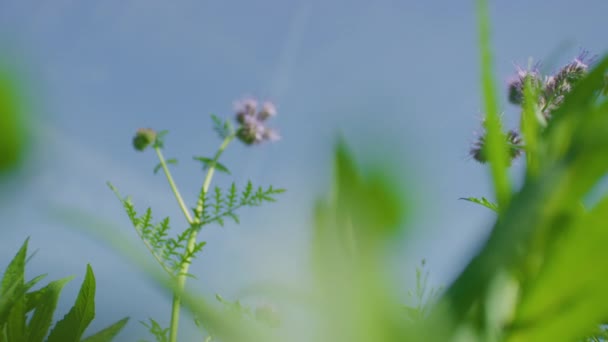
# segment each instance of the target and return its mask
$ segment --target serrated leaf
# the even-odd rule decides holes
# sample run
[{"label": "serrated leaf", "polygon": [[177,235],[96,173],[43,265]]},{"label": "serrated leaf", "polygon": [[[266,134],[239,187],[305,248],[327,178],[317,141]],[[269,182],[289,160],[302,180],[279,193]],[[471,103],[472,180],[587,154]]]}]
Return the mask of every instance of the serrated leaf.
[{"label": "serrated leaf", "polygon": [[41,289],[32,293],[32,296],[26,297],[27,306],[35,306],[35,310],[28,325],[28,342],[42,342],[46,336],[50,327],[60,294],[63,288],[74,277],[68,277],[49,283],[48,285]]},{"label": "serrated leaf", "polygon": [[[20,296],[24,295],[25,291],[23,287],[19,286],[18,282],[13,283],[7,290],[4,295],[0,296],[0,327],[4,325],[15,300],[19,298]],[[0,342],[2,339],[2,333],[0,330]]]},{"label": "serrated leaf", "polygon": [[6,269],[2,281],[2,285],[0,290],[0,294],[4,295],[8,288],[12,287],[15,282],[19,282],[23,283],[24,279],[24,275],[25,261],[26,257],[29,238],[27,238]]},{"label": "serrated leaf", "polygon": [[229,136],[232,132],[232,127],[229,121],[228,120],[224,121],[217,116],[212,114],[211,116],[213,123],[214,129],[221,139],[224,139]]},{"label": "serrated leaf", "polygon": [[126,317],[122,319],[98,332],[86,338],[81,342],[108,342],[112,341],[117,334],[122,330],[128,321],[130,317]]},{"label": "serrated leaf", "polygon": [[227,167],[216,160],[211,158],[199,156],[192,158],[203,163],[203,170],[205,170],[214,167],[217,171],[225,173],[230,175],[231,173]]},{"label": "serrated leaf", "polygon": [[161,150],[164,146],[164,137],[170,132],[167,130],[163,130],[159,132],[157,132],[156,139],[153,146],[155,148],[161,148]]},{"label": "serrated leaf", "polygon": [[496,212],[498,212],[498,205],[489,201],[485,197],[481,197],[481,199],[473,197],[469,197],[467,198],[460,198],[460,200],[463,200],[475,203],[483,206],[492,210]]},{"label": "serrated leaf", "polygon": [[95,305],[94,301],[95,293],[95,279],[93,271],[90,265],[87,265],[87,269],[83,283],[81,287],[77,298],[75,304],[64,318],[56,324],[49,337],[47,342],[78,342],[87,327],[93,319],[95,314]]},{"label": "serrated leaf", "polygon": [[0,316],[0,326],[8,322],[7,331],[8,338],[20,336],[23,329],[23,324],[16,317],[20,315],[24,317],[25,305],[24,295],[26,291],[24,281],[24,272],[27,249],[29,238],[27,238],[19,250],[13,258],[5,270],[0,289]]},{"label": "serrated leaf", "polygon": [[162,164],[160,163],[159,163],[154,167],[153,172],[155,174],[157,174],[160,169],[162,168]]},{"label": "serrated leaf", "polygon": [[25,341],[26,334],[25,323],[26,316],[25,307],[25,297],[26,296],[22,295],[14,302],[9,314],[8,321],[6,326],[7,340],[10,341],[20,342]]}]

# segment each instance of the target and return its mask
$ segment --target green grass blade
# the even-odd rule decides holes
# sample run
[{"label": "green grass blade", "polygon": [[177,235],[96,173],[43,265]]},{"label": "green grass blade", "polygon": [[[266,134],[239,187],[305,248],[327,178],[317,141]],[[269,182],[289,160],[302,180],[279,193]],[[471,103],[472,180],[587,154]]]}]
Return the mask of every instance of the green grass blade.
[{"label": "green grass blade", "polygon": [[90,336],[81,341],[84,342],[108,342],[112,341],[117,334],[124,328],[129,319],[130,318],[126,317],[117,322]]},{"label": "green grass blade", "polygon": [[539,111],[538,104],[538,89],[533,88],[530,78],[526,76],[524,87],[524,98],[521,125],[523,135],[525,143],[526,162],[527,162],[526,168],[527,176],[532,179],[537,177],[540,170],[540,164],[539,147],[540,125],[538,115],[542,115]]},{"label": "green grass blade", "polygon": [[74,277],[68,277],[49,283],[48,285],[26,297],[27,306],[33,306],[35,309],[31,319],[28,324],[28,342],[42,342],[46,336],[51,325],[53,317],[59,298],[61,292],[63,288]]},{"label": "green grass blade", "polygon": [[481,76],[485,113],[485,119],[484,124],[487,134],[487,139],[486,152],[498,205],[502,212],[505,210],[510,199],[510,182],[508,178],[507,169],[509,163],[508,156],[508,147],[506,143],[506,139],[502,129],[498,111],[498,103],[492,69],[492,56],[490,42],[490,29],[488,9],[488,5],[486,0],[477,0],[477,10],[481,67]]},{"label": "green grass blade", "polygon": [[95,305],[94,301],[95,293],[95,278],[91,266],[87,264],[87,269],[84,282],[81,287],[75,304],[64,318],[55,325],[48,339],[48,342],[79,342],[86,328],[94,318],[95,312]]}]

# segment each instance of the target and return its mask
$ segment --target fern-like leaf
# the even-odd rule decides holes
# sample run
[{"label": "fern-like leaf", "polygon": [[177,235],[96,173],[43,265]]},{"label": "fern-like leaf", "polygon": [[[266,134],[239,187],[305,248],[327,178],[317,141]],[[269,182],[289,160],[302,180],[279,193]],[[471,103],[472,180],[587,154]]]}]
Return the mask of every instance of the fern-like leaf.
[{"label": "fern-like leaf", "polygon": [[460,198],[460,199],[478,204],[490,209],[496,212],[498,212],[498,205],[492,202],[491,202],[484,197],[478,198],[473,197],[469,197],[467,198]]},{"label": "fern-like leaf", "polygon": [[223,120],[221,119],[217,116],[212,114],[211,116],[213,123],[214,127],[214,131],[218,134],[221,139],[225,139],[230,135],[234,133],[234,130],[229,120]]},{"label": "fern-like leaf", "polygon": [[197,156],[198,157],[193,157],[194,160],[200,161],[203,165],[203,170],[206,170],[210,168],[214,167],[217,171],[225,173],[230,175],[231,173],[228,168],[224,165],[218,162],[216,159],[207,157]]}]

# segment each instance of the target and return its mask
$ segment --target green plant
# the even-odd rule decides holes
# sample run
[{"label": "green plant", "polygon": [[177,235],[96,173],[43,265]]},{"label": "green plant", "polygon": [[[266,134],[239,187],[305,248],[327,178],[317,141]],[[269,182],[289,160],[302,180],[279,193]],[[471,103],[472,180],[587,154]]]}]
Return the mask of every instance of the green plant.
[{"label": "green plant", "polygon": [[177,284],[174,292],[170,328],[163,329],[156,321],[150,319],[150,324],[144,323],[157,340],[175,342],[177,338],[181,301],[180,293],[185,285],[186,277],[190,276],[189,267],[192,261],[204,249],[205,241],[197,242],[197,236],[203,227],[212,223],[217,223],[223,226],[225,219],[232,219],[236,224],[240,222],[236,212],[243,207],[258,206],[265,202],[275,202],[275,196],[285,191],[271,186],[266,188],[254,187],[250,180],[240,191],[234,181],[227,191],[217,187],[211,189],[210,185],[215,171],[231,174],[229,169],[218,161],[220,157],[228,146],[235,138],[240,140],[247,145],[257,144],[278,139],[278,134],[265,126],[266,120],[276,114],[276,109],[272,103],[266,102],[258,112],[256,100],[246,99],[237,105],[236,121],[240,125],[235,130],[229,120],[222,120],[216,116],[212,115],[215,130],[223,141],[213,157],[195,156],[194,160],[201,162],[206,174],[195,205],[191,210],[187,207],[167,165],[177,163],[176,159],[165,160],[162,151],[165,145],[164,138],[168,131],[155,132],[151,129],[139,129],[132,143],[137,151],[142,151],[151,145],[158,157],[159,163],[154,169],[154,174],[162,169],[188,225],[186,229],[170,237],[170,219],[167,217],[156,223],[152,220],[152,208],[147,208],[143,215],[138,215],[130,198],[121,196],[116,187],[108,183],[121,202],[135,230],[154,258],[171,279]]},{"label": "green plant", "polygon": [[68,277],[52,282],[37,290],[31,290],[45,275],[38,276],[25,283],[25,273],[28,239],[24,243],[6,269],[2,280],[0,292],[0,341],[11,342],[15,341],[42,342],[46,338],[46,342],[109,342],[118,334],[127,322],[129,318],[124,318],[104,329],[83,339],[82,335],[95,316],[95,279],[91,266],[87,265],[86,275],[75,303],[68,313],[51,328],[53,317],[62,289],[73,277]]}]

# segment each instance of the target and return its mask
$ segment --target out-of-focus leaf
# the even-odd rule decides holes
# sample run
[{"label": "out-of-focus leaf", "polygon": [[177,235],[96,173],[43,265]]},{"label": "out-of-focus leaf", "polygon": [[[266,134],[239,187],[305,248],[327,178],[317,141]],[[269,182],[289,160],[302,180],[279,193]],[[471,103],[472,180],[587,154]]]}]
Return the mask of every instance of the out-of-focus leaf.
[{"label": "out-of-focus leaf", "polygon": [[608,238],[608,196],[589,213],[556,241],[548,253],[545,265],[523,295],[509,341],[524,341],[578,340],[594,332],[608,315],[608,293],[605,288],[608,283],[608,273],[602,271],[608,258],[608,249],[606,245]]},{"label": "out-of-focus leaf", "polygon": [[398,194],[398,187],[378,172],[367,177],[362,174],[354,162],[344,143],[340,143],[336,148],[335,157],[335,177],[330,198],[326,201],[318,202],[315,213],[315,229],[313,243],[313,254],[316,279],[316,294],[320,298],[314,302],[321,303],[317,312],[322,322],[320,341],[391,341],[406,340],[403,323],[403,307],[397,304],[387,286],[386,275],[380,255],[385,242],[397,232],[403,220],[404,212],[404,202]]},{"label": "out-of-focus leaf", "polygon": [[510,199],[511,191],[507,170],[509,163],[507,140],[502,130],[502,126],[498,111],[498,104],[492,67],[492,57],[490,39],[490,23],[486,0],[477,0],[477,13],[481,67],[481,78],[485,112],[484,125],[487,132],[486,140],[487,146],[488,163],[490,167],[494,189],[500,210],[505,210]]},{"label": "out-of-focus leaf", "polygon": [[491,202],[484,197],[478,198],[473,197],[469,197],[467,198],[460,198],[460,199],[478,204],[490,209],[496,212],[498,212],[498,208],[497,204]]},{"label": "out-of-focus leaf", "polygon": [[17,82],[15,82],[15,78],[6,71],[2,65],[0,65],[0,174],[4,171],[9,170],[17,166],[22,159],[25,151],[26,134],[24,123],[24,110],[22,101],[18,92]]}]

